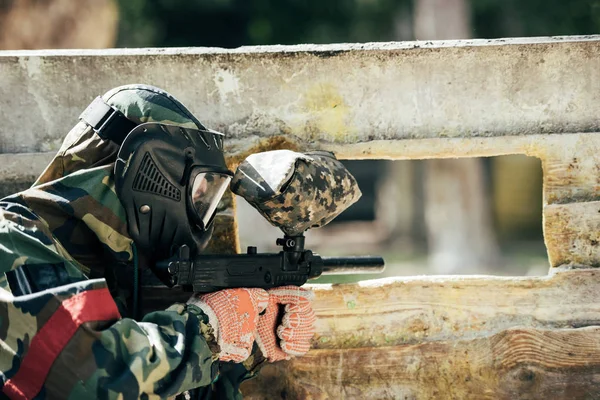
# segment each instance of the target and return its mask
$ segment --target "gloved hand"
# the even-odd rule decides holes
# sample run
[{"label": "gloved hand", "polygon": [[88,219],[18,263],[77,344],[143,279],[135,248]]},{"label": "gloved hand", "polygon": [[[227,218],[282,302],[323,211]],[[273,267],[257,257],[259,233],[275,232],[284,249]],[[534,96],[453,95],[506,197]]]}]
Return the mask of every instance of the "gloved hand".
[{"label": "gloved hand", "polygon": [[188,304],[197,305],[207,316],[221,350],[219,358],[222,361],[242,362],[248,358],[251,352],[254,341],[254,334],[257,325],[258,315],[267,308],[269,296],[265,290],[254,288],[239,288],[235,289],[227,289],[212,293],[200,295],[194,295],[188,300]]},{"label": "gloved hand", "polygon": [[257,327],[256,341],[266,359],[272,362],[289,359],[293,356],[302,356],[310,349],[310,340],[315,332],[314,325],[316,318],[311,303],[314,297],[314,292],[295,286],[285,286],[269,290],[269,303],[264,314],[260,316]]}]

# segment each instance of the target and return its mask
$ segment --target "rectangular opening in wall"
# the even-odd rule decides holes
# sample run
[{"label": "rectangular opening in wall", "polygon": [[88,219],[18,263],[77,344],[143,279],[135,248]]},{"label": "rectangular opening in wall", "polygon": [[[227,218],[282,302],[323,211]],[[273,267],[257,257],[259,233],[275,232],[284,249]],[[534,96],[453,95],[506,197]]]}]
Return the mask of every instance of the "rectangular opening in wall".
[{"label": "rectangular opening in wall", "polygon": [[[483,158],[406,161],[369,160],[345,160],[344,164],[356,178],[363,194],[360,200],[325,227],[309,230],[306,234],[306,248],[325,256],[364,255],[382,255],[386,262],[386,272],[382,275],[364,275],[320,278],[317,282],[348,282],[385,276],[471,274],[512,275],[546,275],[549,267],[542,232],[542,172],[540,159],[519,155]],[[266,221],[242,199],[237,197],[237,212],[241,248],[257,246],[259,252],[280,251],[274,242],[282,233]]]}]

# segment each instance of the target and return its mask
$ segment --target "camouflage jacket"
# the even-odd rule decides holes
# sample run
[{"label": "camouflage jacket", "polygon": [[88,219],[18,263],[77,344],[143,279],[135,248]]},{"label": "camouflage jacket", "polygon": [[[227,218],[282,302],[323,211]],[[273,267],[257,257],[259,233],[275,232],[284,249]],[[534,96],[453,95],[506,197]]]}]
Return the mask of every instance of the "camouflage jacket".
[{"label": "camouflage jacket", "polygon": [[252,375],[242,364],[224,365],[218,362],[212,331],[203,312],[194,306],[176,303],[164,310],[148,313],[138,320],[131,318],[129,287],[117,278],[126,274],[138,260],[132,240],[128,237],[125,214],[115,193],[112,173],[116,145],[101,141],[86,124],[79,123],[70,133],[54,160],[30,189],[0,201],[0,267],[3,273],[0,277],[0,396],[23,399],[65,398],[100,398],[104,399],[169,398],[193,388],[201,388],[192,393],[195,398],[241,398],[238,389],[240,381]]}]

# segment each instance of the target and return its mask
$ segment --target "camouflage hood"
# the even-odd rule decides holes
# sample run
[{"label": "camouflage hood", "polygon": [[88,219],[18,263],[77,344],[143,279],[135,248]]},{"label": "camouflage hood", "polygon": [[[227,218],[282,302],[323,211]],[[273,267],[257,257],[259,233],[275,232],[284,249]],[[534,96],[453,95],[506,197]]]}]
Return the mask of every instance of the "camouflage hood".
[{"label": "camouflage hood", "polygon": [[[10,200],[27,206],[46,222],[53,235],[62,243],[69,254],[82,265],[83,270],[91,277],[103,275],[103,266],[108,262],[129,262],[133,259],[132,242],[127,231],[125,212],[115,192],[113,170],[119,146],[112,142],[102,140],[87,123],[80,121],[67,135],[59,151],[31,188],[14,196]],[[104,101],[121,112],[129,119],[137,124],[148,122],[157,122],[197,129],[207,129],[179,101],[163,90],[147,85],[128,85],[112,89],[102,96]]]},{"label": "camouflage hood", "polygon": [[[135,84],[117,87],[109,91],[102,96],[104,101],[121,112],[130,120],[137,124],[149,122],[156,122],[203,130],[207,129],[190,113],[185,106],[167,92],[152,86]],[[80,121],[68,134],[56,156],[34,184],[35,186],[64,177],[74,172],[101,166],[111,165],[115,162],[119,146],[112,142],[102,140],[86,122]],[[123,132],[124,137],[129,132]]]}]

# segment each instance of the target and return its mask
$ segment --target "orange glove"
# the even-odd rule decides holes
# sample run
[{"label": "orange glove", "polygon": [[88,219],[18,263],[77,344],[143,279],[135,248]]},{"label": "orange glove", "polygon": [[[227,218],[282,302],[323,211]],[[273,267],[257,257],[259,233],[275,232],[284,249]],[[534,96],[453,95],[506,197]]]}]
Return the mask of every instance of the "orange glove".
[{"label": "orange glove", "polygon": [[310,340],[315,333],[314,324],[316,320],[315,314],[310,303],[314,297],[314,292],[294,286],[285,286],[269,290],[269,303],[264,314],[260,316],[257,328],[256,341],[265,357],[272,362],[283,360],[288,360],[293,356],[302,356],[310,349]]},{"label": "orange glove", "polygon": [[250,356],[259,313],[265,310],[268,304],[269,296],[265,290],[253,288],[239,288],[235,289],[227,289],[212,293],[192,296],[187,302],[200,308],[207,316],[221,350],[219,358],[222,361],[242,362]]}]

